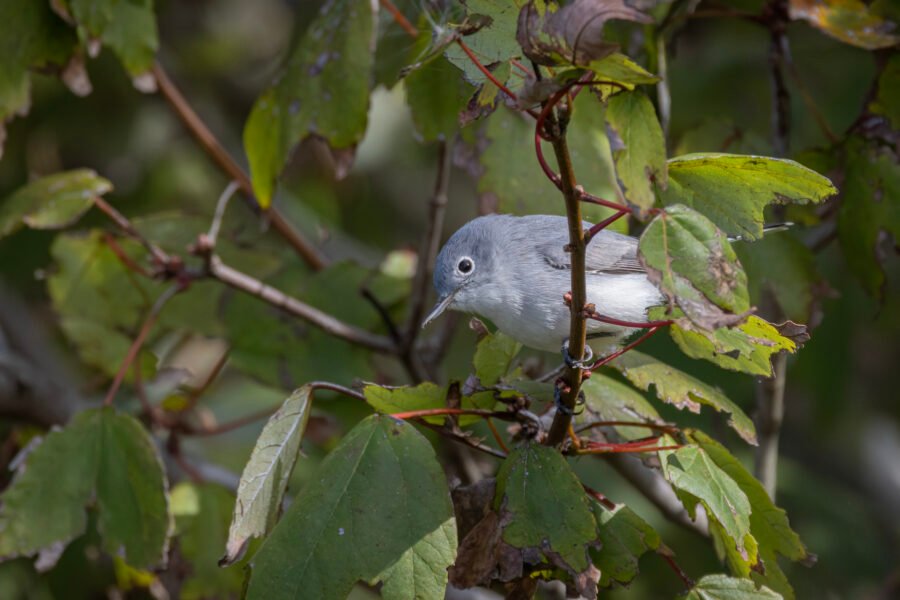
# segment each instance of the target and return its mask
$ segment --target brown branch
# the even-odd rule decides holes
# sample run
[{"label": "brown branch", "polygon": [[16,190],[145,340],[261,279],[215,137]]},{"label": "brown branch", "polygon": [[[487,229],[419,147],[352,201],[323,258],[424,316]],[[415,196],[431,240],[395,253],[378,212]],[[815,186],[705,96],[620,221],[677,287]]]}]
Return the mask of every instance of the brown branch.
[{"label": "brown branch", "polygon": [[404,350],[409,351],[413,345],[420,329],[425,310],[425,306],[436,257],[438,253],[448,198],[448,191],[452,154],[452,144],[442,140],[438,145],[437,171],[429,208],[427,228],[421,246],[410,301],[411,308],[405,331]]},{"label": "brown branch", "polygon": [[120,386],[128,369],[137,357],[144,342],[156,321],[162,308],[171,298],[184,289],[181,285],[176,283],[168,288],[157,298],[147,315],[136,337],[132,343],[124,359],[111,384],[104,401],[104,406],[111,406],[116,393]]},{"label": "brown branch", "polygon": [[[568,352],[578,360],[584,355],[586,338],[586,321],[583,311],[586,304],[585,257],[586,247],[581,209],[582,194],[578,189],[565,134],[565,124],[557,122],[555,127],[556,133],[551,141],[558,164],[561,188],[565,201],[569,233],[569,243],[567,248],[570,253],[572,298],[570,309],[570,331],[568,341]],[[566,437],[579,394],[583,373],[579,367],[567,367],[562,376],[563,387],[560,398],[560,406],[557,410],[546,439],[546,445],[558,446]]]},{"label": "brown branch", "polygon": [[501,451],[493,448],[475,440],[466,434],[452,431],[443,426],[436,425],[428,422],[423,419],[415,419],[416,423],[434,431],[439,434],[477,450],[501,459],[505,459],[507,455]]},{"label": "brown branch", "polygon": [[256,199],[250,179],[225,149],[203,121],[197,114],[158,62],[151,68],[160,91],[170,106],[204,150],[227,176],[238,183],[244,195],[247,204],[254,213],[266,215],[273,228],[289,243],[303,260],[314,270],[320,270],[328,266],[328,260],[299,232],[295,229],[274,206],[263,212]]},{"label": "brown branch", "polygon": [[257,297],[272,305],[304,320],[333,336],[349,342],[378,352],[397,353],[397,347],[389,338],[375,334],[345,323],[266,284],[244,273],[226,265],[216,255],[209,258],[208,275],[231,287]]}]

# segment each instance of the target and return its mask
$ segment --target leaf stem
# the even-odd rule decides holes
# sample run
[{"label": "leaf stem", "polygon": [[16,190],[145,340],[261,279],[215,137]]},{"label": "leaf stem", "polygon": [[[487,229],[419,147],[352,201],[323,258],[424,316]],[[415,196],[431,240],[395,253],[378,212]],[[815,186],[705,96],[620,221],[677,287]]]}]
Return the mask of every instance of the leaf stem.
[{"label": "leaf stem", "polygon": [[418,30],[403,14],[393,3],[391,0],[380,0],[380,5],[391,14],[395,22],[412,38],[417,38],[419,34]]}]

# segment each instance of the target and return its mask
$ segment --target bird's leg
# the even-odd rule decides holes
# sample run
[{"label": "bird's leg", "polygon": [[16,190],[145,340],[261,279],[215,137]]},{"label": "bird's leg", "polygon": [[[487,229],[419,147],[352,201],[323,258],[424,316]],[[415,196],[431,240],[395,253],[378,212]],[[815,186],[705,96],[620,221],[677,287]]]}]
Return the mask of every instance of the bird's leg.
[{"label": "bird's leg", "polygon": [[568,352],[569,344],[568,338],[563,343],[561,351],[565,364],[570,368],[577,368],[583,370],[589,370],[588,364],[593,358],[593,352],[590,346],[585,345],[585,355],[580,359],[575,359]]}]

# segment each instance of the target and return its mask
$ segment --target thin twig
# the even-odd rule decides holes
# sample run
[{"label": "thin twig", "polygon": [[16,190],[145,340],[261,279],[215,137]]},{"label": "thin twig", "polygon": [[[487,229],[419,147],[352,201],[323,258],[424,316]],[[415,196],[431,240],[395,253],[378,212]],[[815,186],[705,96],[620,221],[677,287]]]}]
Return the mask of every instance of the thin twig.
[{"label": "thin twig", "polygon": [[509,448],[507,447],[498,430],[490,417],[487,417],[485,421],[499,447],[506,453],[509,454]]},{"label": "thin twig", "polygon": [[170,261],[169,256],[161,249],[157,246],[151,243],[139,233],[128,218],[123,215],[102,198],[98,196],[94,198],[94,204],[100,210],[122,230],[126,234],[139,242],[146,248],[153,258],[155,262],[162,266],[168,265]]},{"label": "thin twig", "polygon": [[483,73],[488,80],[496,86],[510,98],[514,101],[517,101],[517,96],[508,88],[495,77],[491,71],[484,66],[474,54],[472,50],[460,39],[457,39],[456,42],[468,57],[473,64]]},{"label": "thin twig", "polygon": [[644,342],[659,331],[660,327],[656,326],[648,329],[644,334],[634,341],[622,348],[604,357],[599,359],[588,368],[591,372],[605,365]]},{"label": "thin twig", "polygon": [[248,275],[224,264],[218,256],[211,256],[208,265],[208,275],[229,286],[257,297],[272,305],[304,320],[333,336],[366,348],[380,352],[396,354],[396,346],[391,339],[350,325]]},{"label": "thin twig", "polygon": [[617,505],[603,494],[600,492],[582,483],[582,486],[586,493],[593,498],[602,505],[609,510],[615,510]]},{"label": "thin twig", "polygon": [[[203,121],[196,113],[159,63],[155,63],[151,70],[160,91],[168,103],[200,145],[226,175],[231,179],[238,182],[249,207],[258,215],[263,212],[255,197],[250,179],[244,171],[234,160]],[[303,260],[314,270],[320,270],[328,266],[328,260],[300,232],[295,229],[275,207],[270,207],[265,213],[272,226],[294,249]]]},{"label": "thin twig", "polygon": [[395,22],[412,38],[418,38],[419,32],[402,13],[390,0],[380,0],[381,6],[391,14]]},{"label": "thin twig", "polygon": [[503,452],[479,442],[467,435],[450,430],[443,426],[436,425],[423,419],[415,419],[416,423],[434,431],[448,438],[485,453],[501,459],[505,459],[507,455]]},{"label": "thin twig", "polygon": [[677,427],[671,425],[640,421],[596,421],[581,426],[575,429],[576,433],[580,433],[598,427],[641,427],[663,432],[674,436],[678,431]]},{"label": "thin twig", "polygon": [[232,180],[221,194],[217,202],[213,218],[207,236],[210,247],[214,249],[217,238],[224,216],[228,203],[236,191],[240,188],[240,184],[236,180]]},{"label": "thin twig", "polygon": [[145,340],[157,319],[163,306],[183,288],[180,284],[174,284],[165,290],[156,300],[145,318],[140,330],[131,345],[124,359],[111,384],[103,403],[105,407],[110,406],[129,368],[136,358]]},{"label": "thin twig", "polygon": [[408,351],[416,340],[424,314],[427,296],[435,261],[439,248],[448,198],[448,190],[452,156],[452,144],[442,140],[438,145],[437,173],[429,207],[429,212],[426,230],[421,246],[410,301],[411,308],[405,331],[404,350]]},{"label": "thin twig", "polygon": [[666,547],[664,551],[662,548],[657,553],[661,556],[681,580],[684,584],[687,591],[694,587],[695,583],[693,579],[687,575],[685,571],[681,568],[675,560],[673,553]]}]

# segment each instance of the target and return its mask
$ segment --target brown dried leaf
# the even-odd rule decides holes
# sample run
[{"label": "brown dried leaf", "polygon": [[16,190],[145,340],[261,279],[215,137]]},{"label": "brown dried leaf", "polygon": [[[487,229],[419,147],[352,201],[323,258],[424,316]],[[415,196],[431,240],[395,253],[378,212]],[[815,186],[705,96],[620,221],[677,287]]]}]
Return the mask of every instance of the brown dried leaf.
[{"label": "brown dried leaf", "polygon": [[532,0],[521,8],[518,24],[517,38],[526,56],[537,63],[545,65],[572,64],[586,67],[591,61],[610,55],[618,49],[618,44],[604,41],[602,33],[605,23],[610,20],[624,20],[642,23],[653,23],[651,17],[627,5],[624,0],[577,0],[564,6]]}]

